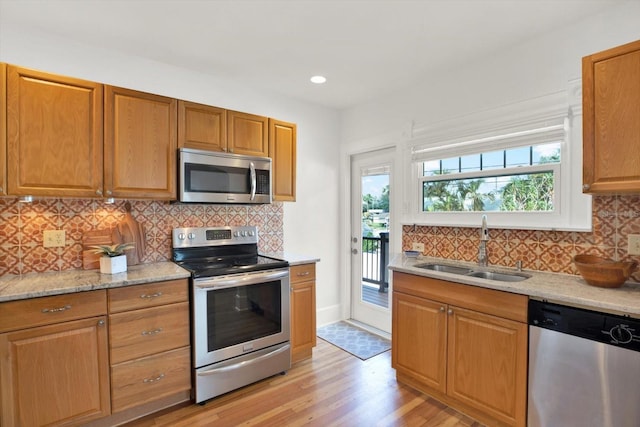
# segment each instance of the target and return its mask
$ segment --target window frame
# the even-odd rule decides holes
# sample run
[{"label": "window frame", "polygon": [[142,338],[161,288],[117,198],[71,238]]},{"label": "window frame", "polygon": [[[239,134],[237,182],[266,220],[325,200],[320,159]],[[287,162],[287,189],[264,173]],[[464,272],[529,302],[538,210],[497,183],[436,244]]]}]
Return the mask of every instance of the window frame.
[{"label": "window frame", "polygon": [[[406,142],[404,153],[405,170],[403,225],[413,225],[480,227],[482,215],[487,215],[489,226],[498,228],[579,231],[590,231],[592,226],[591,197],[582,193],[582,122],[580,98],[568,99],[567,91],[546,96],[445,121],[431,127],[414,125],[411,136]],[[554,212],[512,212],[502,211],[430,212],[422,211],[422,186],[423,180],[422,161],[436,160],[558,141],[560,141],[560,162],[554,175]],[[491,169],[489,175],[494,176],[508,169]],[[539,165],[545,170],[549,170],[554,163]],[[455,179],[461,178],[468,173],[455,173]],[[571,83],[577,89],[580,84],[579,80]],[[477,177],[479,172],[472,172],[470,176]],[[516,168],[523,171],[526,167]]]}]

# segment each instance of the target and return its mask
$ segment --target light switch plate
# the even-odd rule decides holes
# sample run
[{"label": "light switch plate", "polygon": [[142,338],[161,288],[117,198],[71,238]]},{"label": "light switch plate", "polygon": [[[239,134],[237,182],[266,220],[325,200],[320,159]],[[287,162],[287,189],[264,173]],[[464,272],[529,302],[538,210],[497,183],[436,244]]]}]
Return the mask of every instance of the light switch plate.
[{"label": "light switch plate", "polygon": [[627,248],[628,255],[640,255],[640,235],[636,234],[632,234],[628,235],[628,250]]},{"label": "light switch plate", "polygon": [[420,253],[424,252],[424,243],[418,242],[413,242],[412,246],[412,250],[422,252]]},{"label": "light switch plate", "polygon": [[43,233],[43,247],[47,248],[56,247],[61,247],[65,246],[65,230],[45,230]]}]

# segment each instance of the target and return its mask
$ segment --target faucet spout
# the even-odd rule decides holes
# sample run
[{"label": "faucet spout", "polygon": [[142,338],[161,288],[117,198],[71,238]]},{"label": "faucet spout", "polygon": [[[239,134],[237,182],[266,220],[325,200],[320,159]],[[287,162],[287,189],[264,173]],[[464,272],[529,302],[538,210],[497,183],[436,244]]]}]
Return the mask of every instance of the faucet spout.
[{"label": "faucet spout", "polygon": [[486,244],[489,239],[486,214],[482,216],[482,221],[480,235],[480,239],[478,253],[478,264],[481,266],[488,266],[488,259],[486,247]]}]

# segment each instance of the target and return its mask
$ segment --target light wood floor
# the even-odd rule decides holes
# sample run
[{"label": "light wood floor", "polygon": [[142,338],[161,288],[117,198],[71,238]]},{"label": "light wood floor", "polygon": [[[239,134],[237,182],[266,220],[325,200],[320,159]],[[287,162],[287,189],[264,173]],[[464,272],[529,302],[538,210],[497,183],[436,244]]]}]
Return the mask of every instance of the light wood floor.
[{"label": "light wood floor", "polygon": [[313,358],[296,363],[285,375],[278,375],[211,400],[203,406],[193,404],[151,416],[128,425],[132,427],[168,426],[175,427],[230,426],[303,426],[388,426],[481,427],[481,424],[410,388],[396,383],[395,372],[391,367],[391,356],[389,351],[364,361],[318,338]]}]

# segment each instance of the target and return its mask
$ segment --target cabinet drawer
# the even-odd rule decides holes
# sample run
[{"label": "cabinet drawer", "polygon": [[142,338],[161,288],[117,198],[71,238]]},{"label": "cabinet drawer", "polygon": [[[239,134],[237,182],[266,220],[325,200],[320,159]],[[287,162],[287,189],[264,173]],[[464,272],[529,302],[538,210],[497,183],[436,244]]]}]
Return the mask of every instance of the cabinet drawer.
[{"label": "cabinet drawer", "polygon": [[162,305],[188,301],[188,281],[184,279],[159,282],[113,289],[108,290],[109,312],[113,313]]},{"label": "cabinet drawer", "polygon": [[110,315],[110,327],[109,331],[111,356],[111,365],[160,352],[189,345],[190,328],[189,330],[189,306],[186,302]]},{"label": "cabinet drawer", "polygon": [[307,264],[297,265],[290,267],[290,282],[294,283],[311,280],[315,280],[315,263],[311,263]]},{"label": "cabinet drawer", "polygon": [[184,390],[189,390],[191,386],[190,357],[190,347],[185,347],[151,356],[138,359],[113,366],[111,370],[112,392],[112,413],[118,412],[128,408],[141,405]]},{"label": "cabinet drawer", "polygon": [[83,292],[6,302],[0,304],[0,332],[4,332],[38,326],[103,315],[107,314],[106,293],[104,289],[95,291]]}]

